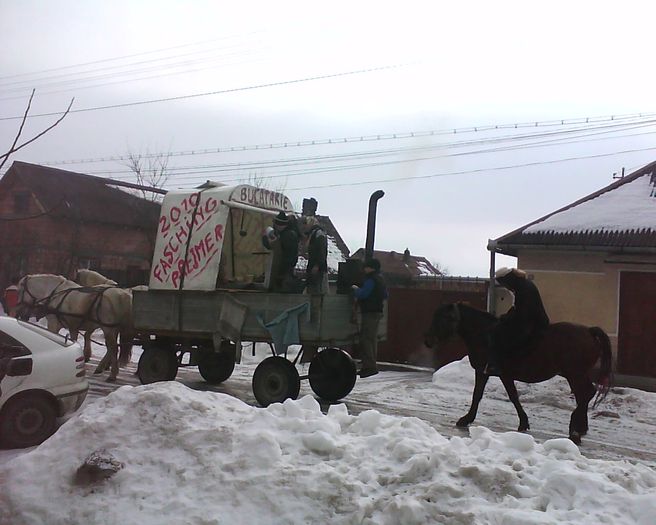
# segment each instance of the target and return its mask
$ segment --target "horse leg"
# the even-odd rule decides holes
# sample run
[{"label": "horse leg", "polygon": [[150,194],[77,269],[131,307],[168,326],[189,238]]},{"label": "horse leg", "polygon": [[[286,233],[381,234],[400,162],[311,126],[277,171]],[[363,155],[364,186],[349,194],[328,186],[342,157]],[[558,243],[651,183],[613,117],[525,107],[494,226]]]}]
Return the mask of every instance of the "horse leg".
[{"label": "horse leg", "polygon": [[62,327],[62,325],[57,317],[53,315],[48,315],[46,316],[47,326],[47,330],[53,333],[58,334]]},{"label": "horse leg", "polygon": [[107,369],[109,362],[110,358],[109,357],[109,350],[107,349],[104,356],[103,357],[97,366],[94,372],[94,374],[99,374],[103,372]]},{"label": "horse leg", "polygon": [[518,431],[523,432],[529,430],[529,424],[528,417],[523,408],[520,402],[517,390],[513,379],[502,374],[500,378],[505,388],[509,398],[516,410],[519,418],[519,424]]},{"label": "horse leg", "polygon": [[83,339],[84,337],[84,351],[83,351],[85,362],[87,362],[90,360],[92,353],[91,344],[91,340],[92,332],[88,329],[84,334]]},{"label": "horse leg", "polygon": [[134,338],[134,334],[129,331],[123,331],[119,333],[120,339],[119,349],[120,349],[119,357],[119,361],[118,363],[119,367],[125,367],[130,361],[132,353],[133,342]]},{"label": "horse leg", "polygon": [[101,359],[94,372],[94,374],[99,374],[103,372],[108,368],[110,361],[110,352],[109,347],[106,340],[105,344],[106,346],[106,350],[104,355],[102,359]]},{"label": "horse leg", "polygon": [[118,355],[119,351],[118,346],[118,332],[114,330],[108,330],[105,334],[105,339],[107,347],[107,353],[105,357],[109,356],[110,368],[110,374],[106,381],[109,382],[115,382],[117,378],[119,366],[118,365]]},{"label": "horse leg", "polygon": [[475,372],[475,385],[472,398],[472,402],[468,413],[457,421],[456,426],[461,427],[465,427],[472,423],[475,420],[479,404],[489,377],[481,371],[477,370]]},{"label": "horse leg", "polygon": [[588,417],[587,413],[590,400],[594,397],[596,390],[590,379],[586,377],[573,379],[567,378],[576,400],[577,405],[570,418],[569,433],[570,439],[577,445],[581,443],[581,437],[587,433],[588,429]]}]

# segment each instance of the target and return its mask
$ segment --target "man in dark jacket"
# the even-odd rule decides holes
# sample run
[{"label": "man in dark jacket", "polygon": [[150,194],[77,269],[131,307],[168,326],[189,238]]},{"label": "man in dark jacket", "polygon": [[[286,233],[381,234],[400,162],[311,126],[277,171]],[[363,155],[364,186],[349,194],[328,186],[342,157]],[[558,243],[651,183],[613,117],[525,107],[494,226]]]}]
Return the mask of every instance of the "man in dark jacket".
[{"label": "man in dark jacket", "polygon": [[361,311],[360,346],[362,357],[362,367],[359,373],[361,378],[369,377],[378,373],[377,366],[377,337],[378,327],[383,315],[384,301],[388,298],[388,293],[380,272],[380,262],[374,258],[367,258],[364,263],[364,271],[366,276],[361,288],[353,285],[354,295],[358,302]]},{"label": "man in dark jacket", "polygon": [[274,264],[272,270],[272,277],[271,290],[275,292],[289,293],[293,293],[298,291],[297,281],[294,275],[294,270],[298,260],[299,232],[295,222],[282,211],[277,214],[273,223],[273,230],[265,234],[263,238],[263,243],[266,248],[274,250]]},{"label": "man in dark jacket", "polygon": [[328,293],[327,241],[327,235],[315,216],[308,216],[303,218],[303,231],[307,240],[307,249],[308,259],[306,271],[306,276],[307,292],[310,294],[324,294]]},{"label": "man in dark jacket", "polygon": [[490,348],[487,367],[485,373],[489,375],[498,375],[502,372],[500,366],[504,357],[512,357],[519,351],[525,350],[527,346],[535,342],[549,325],[549,319],[542,302],[540,294],[535,284],[527,278],[526,272],[516,269],[502,268],[495,273],[495,278],[498,284],[511,291],[514,295],[514,303],[512,308],[500,318],[491,335]]}]

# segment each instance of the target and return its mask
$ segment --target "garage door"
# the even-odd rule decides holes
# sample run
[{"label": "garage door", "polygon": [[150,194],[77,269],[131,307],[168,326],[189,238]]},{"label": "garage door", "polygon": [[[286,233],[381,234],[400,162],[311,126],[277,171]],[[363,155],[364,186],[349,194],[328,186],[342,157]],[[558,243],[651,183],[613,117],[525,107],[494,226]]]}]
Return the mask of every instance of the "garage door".
[{"label": "garage door", "polygon": [[642,272],[621,272],[620,277],[620,308],[618,342],[618,372],[622,374],[650,377],[656,377],[656,273]]}]

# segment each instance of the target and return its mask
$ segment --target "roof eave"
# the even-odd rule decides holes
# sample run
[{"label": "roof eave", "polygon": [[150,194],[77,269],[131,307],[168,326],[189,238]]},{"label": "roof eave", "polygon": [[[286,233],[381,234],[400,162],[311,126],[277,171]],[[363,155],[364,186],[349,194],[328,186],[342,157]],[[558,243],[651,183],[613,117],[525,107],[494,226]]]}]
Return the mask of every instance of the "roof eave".
[{"label": "roof eave", "polygon": [[537,244],[508,244],[496,242],[488,242],[488,250],[505,255],[517,257],[520,250],[543,251],[562,251],[597,252],[601,252],[617,254],[625,253],[630,254],[656,254],[656,247],[640,247],[630,246],[626,247],[618,246],[610,246],[588,245],[581,244],[575,245]]}]

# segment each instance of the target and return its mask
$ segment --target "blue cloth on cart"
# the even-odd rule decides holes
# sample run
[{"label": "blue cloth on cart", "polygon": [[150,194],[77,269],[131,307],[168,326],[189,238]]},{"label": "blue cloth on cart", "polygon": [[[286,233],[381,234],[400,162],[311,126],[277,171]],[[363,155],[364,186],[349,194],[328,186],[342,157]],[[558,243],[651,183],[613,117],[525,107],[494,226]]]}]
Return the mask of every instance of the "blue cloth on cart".
[{"label": "blue cloth on cart", "polygon": [[310,308],[310,303],[304,303],[285,310],[272,320],[266,323],[262,320],[261,316],[256,314],[258,320],[268,331],[271,334],[276,352],[279,355],[285,353],[289,345],[296,344],[300,344],[299,317],[304,314],[309,316]]}]

